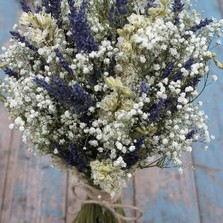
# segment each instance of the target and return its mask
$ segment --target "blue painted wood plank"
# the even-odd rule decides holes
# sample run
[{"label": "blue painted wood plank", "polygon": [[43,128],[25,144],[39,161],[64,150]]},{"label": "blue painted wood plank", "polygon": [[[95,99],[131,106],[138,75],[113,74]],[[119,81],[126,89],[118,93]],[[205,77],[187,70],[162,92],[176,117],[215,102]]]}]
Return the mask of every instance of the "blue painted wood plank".
[{"label": "blue painted wood plank", "polygon": [[29,152],[25,148],[21,141],[21,133],[14,131],[8,168],[7,179],[6,183],[5,196],[2,207],[2,212],[0,222],[21,223],[25,222],[30,223],[65,223],[66,195],[67,175],[64,173],[50,167],[50,162],[47,158],[39,157],[35,157]]},{"label": "blue painted wood plank", "polygon": [[[7,44],[6,41],[8,41],[10,37],[10,35],[9,31],[11,31],[14,24],[17,23],[17,19],[19,15],[19,1],[13,0],[0,0],[0,53],[2,52],[1,47],[6,44]],[[0,72],[0,78],[2,78],[4,76],[3,72]]]},{"label": "blue painted wood plank", "polygon": [[[199,145],[194,146],[193,158],[195,163],[195,171],[196,183],[198,194],[201,223],[218,223],[223,222],[223,152],[223,118],[222,114],[223,106],[223,71],[219,70],[212,66],[211,72],[218,75],[219,79],[217,82],[207,87],[205,94],[202,96],[202,100],[205,102],[204,107],[205,112],[209,115],[209,124],[211,133],[215,135],[216,139],[210,144],[207,152],[203,152]],[[208,0],[204,1],[199,1],[198,6],[199,10],[204,10],[204,17],[215,17],[219,19],[221,18],[223,14],[220,11],[223,3],[222,0]],[[219,47],[216,51],[219,56],[219,60],[223,61],[223,48]]]},{"label": "blue painted wood plank", "polygon": [[[196,223],[200,222],[199,214],[193,170],[191,169],[187,169],[184,174],[180,175],[177,169],[169,169],[149,168],[151,169],[140,170],[136,175],[136,195],[135,193],[136,201],[136,205],[144,211],[144,215],[142,219],[137,222],[139,223]],[[190,162],[190,158],[188,161]]]},{"label": "blue painted wood plank", "polygon": [[[172,170],[144,170],[136,175],[137,182],[136,187],[136,197],[137,205],[141,207],[144,211],[144,216],[140,223],[164,223],[184,223],[196,223],[200,222],[205,223],[219,223],[223,222],[223,198],[222,194],[223,186],[223,139],[222,135],[223,131],[223,118],[222,114],[223,106],[223,96],[222,92],[223,88],[223,73],[213,67],[211,71],[215,74],[219,74],[219,82],[208,87],[206,92],[203,96],[205,103],[206,111],[210,118],[209,124],[210,128],[217,139],[211,144],[208,152],[204,152],[199,145],[194,145],[194,149],[193,156],[196,169],[194,174],[192,170],[186,170],[183,177],[173,173]],[[200,0],[198,2],[198,10],[207,12],[202,17],[213,17],[221,18],[219,11],[223,4],[222,0],[217,1],[209,0],[204,1]],[[221,48],[217,49],[217,53],[221,55],[221,60],[223,61]],[[193,180],[196,176],[196,181]]]},{"label": "blue painted wood plank", "polygon": [[[1,218],[1,214],[3,201],[5,196],[5,182],[7,175],[8,160],[10,151],[10,143],[12,135],[12,131],[8,128],[8,126],[10,122],[7,117],[8,115],[6,111],[3,107],[1,103],[0,106],[0,220]],[[0,46],[4,46],[3,45],[9,38],[9,30],[13,25],[17,18],[18,4],[16,1],[10,0],[6,1],[2,0],[0,0]],[[3,72],[0,72],[0,78],[3,77]],[[0,47],[0,53],[2,52]]]},{"label": "blue painted wood plank", "polygon": [[1,214],[3,201],[5,196],[5,182],[7,174],[8,161],[10,152],[10,143],[12,136],[12,132],[8,127],[8,126],[10,123],[7,116],[9,115],[0,103],[0,217],[1,219]]},{"label": "blue painted wood plank", "polygon": [[9,39],[10,35],[9,31],[12,29],[13,25],[17,22],[16,19],[18,16],[19,10],[18,12],[19,6],[19,1],[14,0],[10,0],[4,1],[6,0],[0,0],[0,31],[1,29],[0,36],[0,43],[2,43],[6,40]]},{"label": "blue painted wood plank", "polygon": [[[55,169],[50,168],[48,160],[34,157],[26,151],[25,147],[21,143],[21,134],[15,131],[14,132],[12,140],[10,157],[8,163],[8,156],[10,149],[10,140],[8,127],[9,121],[7,121],[7,113],[1,108],[0,112],[1,122],[0,127],[1,145],[0,149],[1,175],[1,181],[0,185],[4,185],[0,189],[0,201],[1,207],[0,222],[20,223],[24,222],[29,223],[65,223],[65,215],[67,179],[67,174]],[[20,14],[18,1],[14,0],[0,0],[0,45],[6,44],[10,37],[9,31],[12,29],[13,24],[18,22],[18,15]],[[0,73],[0,77],[2,77],[4,73]],[[8,167],[7,171],[2,171]]]}]

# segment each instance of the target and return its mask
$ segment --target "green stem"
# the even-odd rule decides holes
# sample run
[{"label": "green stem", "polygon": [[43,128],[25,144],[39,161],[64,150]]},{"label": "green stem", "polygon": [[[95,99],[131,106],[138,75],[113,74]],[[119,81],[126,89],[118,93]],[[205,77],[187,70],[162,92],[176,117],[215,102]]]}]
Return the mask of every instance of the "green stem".
[{"label": "green stem", "polygon": [[[80,210],[73,221],[73,223],[117,223],[117,219],[115,217],[109,210],[102,206],[97,204],[83,204]],[[117,213],[122,215],[125,216],[125,213],[123,208],[117,208],[115,209]],[[120,199],[115,203],[122,204],[121,199]],[[122,223],[126,223],[126,221],[122,221]]]}]

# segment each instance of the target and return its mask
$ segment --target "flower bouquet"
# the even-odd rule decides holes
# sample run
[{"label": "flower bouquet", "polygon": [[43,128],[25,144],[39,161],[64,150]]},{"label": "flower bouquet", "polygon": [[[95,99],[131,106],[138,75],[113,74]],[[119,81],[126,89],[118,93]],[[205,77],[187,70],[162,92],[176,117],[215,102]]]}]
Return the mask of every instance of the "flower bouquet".
[{"label": "flower bouquet", "polygon": [[[23,141],[28,144],[33,152],[42,155],[50,155],[54,165],[62,169],[67,168],[71,170],[74,180],[74,194],[83,204],[73,223],[121,223],[138,219],[142,214],[139,209],[121,204],[121,190],[138,169],[147,168],[156,166],[162,168],[176,166],[182,173],[184,165],[181,158],[183,152],[192,152],[192,142],[201,141],[207,149],[207,143],[211,140],[206,123],[207,117],[201,109],[202,103],[195,101],[209,83],[209,66],[212,59],[219,68],[223,68],[223,64],[216,59],[216,55],[210,49],[221,43],[217,38],[221,35],[223,22],[215,19],[202,18],[193,8],[188,0],[75,0],[42,0],[41,5],[38,0],[29,5],[21,1],[23,12],[20,17],[19,26],[15,25],[11,34],[11,44],[0,57],[0,65],[7,75],[1,86],[1,96],[13,122],[10,126],[23,132]],[[76,192],[77,187],[84,189],[87,195],[86,200],[81,200]],[[129,208],[137,212],[135,217],[125,217],[123,208]],[[218,78],[212,74],[211,79],[214,81]]]}]

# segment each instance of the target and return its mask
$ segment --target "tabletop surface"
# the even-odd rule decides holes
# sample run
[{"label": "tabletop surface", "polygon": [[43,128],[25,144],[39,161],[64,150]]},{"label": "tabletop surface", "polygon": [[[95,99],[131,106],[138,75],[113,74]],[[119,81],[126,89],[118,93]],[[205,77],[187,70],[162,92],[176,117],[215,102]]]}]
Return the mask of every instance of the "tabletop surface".
[{"label": "tabletop surface", "polygon": [[[126,204],[136,205],[144,211],[144,217],[137,223],[223,223],[223,116],[221,112],[223,111],[223,71],[218,70],[213,67],[211,72],[218,75],[219,79],[216,83],[209,86],[206,91],[205,96],[203,96],[204,108],[209,117],[209,125],[211,132],[216,137],[215,141],[210,144],[208,151],[203,151],[198,143],[194,145],[192,154],[188,157],[188,162],[194,166],[194,168],[187,168],[181,176],[176,169],[162,169],[154,168],[138,171],[133,179],[124,190],[124,200]],[[71,190],[72,184],[69,179],[71,175],[66,171],[62,172],[56,169],[51,168],[49,160],[46,158],[35,157],[27,151],[25,146],[21,141],[21,134],[15,130],[11,131],[8,127],[10,122],[7,117],[7,113],[1,104],[0,109],[0,223],[71,223],[75,213],[80,208],[80,204],[74,198]],[[0,45],[7,44],[10,29],[17,20],[20,12],[18,4],[16,0],[0,0]],[[223,16],[223,0],[200,0],[197,4],[198,10],[205,10],[204,17],[215,17],[219,19]],[[223,49],[218,48],[218,54],[222,55]]]}]

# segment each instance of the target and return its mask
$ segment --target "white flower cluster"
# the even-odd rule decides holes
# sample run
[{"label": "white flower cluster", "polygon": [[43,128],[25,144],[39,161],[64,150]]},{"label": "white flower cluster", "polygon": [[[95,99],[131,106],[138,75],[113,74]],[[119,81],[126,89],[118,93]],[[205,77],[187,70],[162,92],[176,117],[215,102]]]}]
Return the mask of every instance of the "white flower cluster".
[{"label": "white flower cluster", "polygon": [[[56,164],[73,169],[73,173],[77,173],[113,196],[119,190],[138,168],[144,168],[156,165],[161,168],[176,165],[181,169],[183,165],[181,158],[182,152],[192,152],[192,142],[199,142],[207,143],[211,140],[206,123],[207,117],[197,104],[193,103],[199,95],[197,86],[201,79],[207,80],[209,73],[209,61],[213,59],[218,67],[223,67],[210,48],[211,41],[220,36],[223,22],[213,19],[201,19],[199,14],[190,10],[188,1],[170,1],[166,0],[154,1],[144,1],[125,0],[121,1],[81,0],[75,4],[72,0],[63,0],[54,6],[48,5],[35,5],[36,9],[33,13],[29,6],[23,5],[24,11],[20,19],[20,26],[15,26],[12,32],[11,44],[0,57],[1,67],[3,67],[7,76],[0,89],[8,94],[4,104],[8,109],[13,122],[9,127],[18,129],[23,132],[23,141],[32,145],[34,151],[43,154],[51,154]],[[215,81],[217,77],[213,76],[211,80]]]}]

